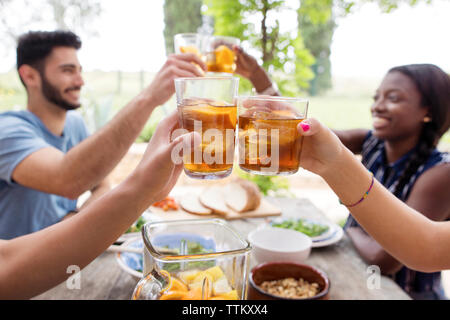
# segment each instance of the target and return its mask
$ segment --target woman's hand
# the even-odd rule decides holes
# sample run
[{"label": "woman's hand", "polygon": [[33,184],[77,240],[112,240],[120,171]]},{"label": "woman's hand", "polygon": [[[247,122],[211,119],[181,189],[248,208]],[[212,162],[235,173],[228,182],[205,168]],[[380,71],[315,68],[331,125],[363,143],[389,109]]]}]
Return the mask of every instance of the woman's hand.
[{"label": "woman's hand", "polygon": [[260,67],[256,59],[250,55],[245,52],[241,47],[235,45],[234,47],[233,45],[233,50],[236,56],[236,70],[235,72],[245,78],[249,79],[253,73],[255,73]]},{"label": "woman's hand", "polygon": [[273,85],[269,77],[265,71],[258,63],[256,59],[252,56],[246,53],[240,46],[234,45],[233,50],[236,56],[236,69],[235,73],[249,80],[255,88],[257,92],[262,92]]},{"label": "woman's hand", "polygon": [[337,166],[343,158],[345,147],[334,133],[314,118],[303,120],[298,126],[299,133],[304,136],[304,138],[301,155],[300,165],[304,168],[319,175],[324,176],[328,171],[336,170]]},{"label": "woman's hand", "polygon": [[175,159],[173,158],[183,156],[179,154],[173,156],[173,149],[179,146],[182,151],[185,148],[192,150],[194,146],[200,142],[200,137],[198,133],[192,132],[181,135],[172,140],[174,130],[179,127],[178,118],[178,113],[175,111],[159,123],[149,143],[142,159],[138,166],[132,175],[132,179],[136,179],[142,189],[141,192],[146,192],[151,199],[151,203],[164,199],[169,193],[176,183],[184,165],[178,161],[181,158]]}]

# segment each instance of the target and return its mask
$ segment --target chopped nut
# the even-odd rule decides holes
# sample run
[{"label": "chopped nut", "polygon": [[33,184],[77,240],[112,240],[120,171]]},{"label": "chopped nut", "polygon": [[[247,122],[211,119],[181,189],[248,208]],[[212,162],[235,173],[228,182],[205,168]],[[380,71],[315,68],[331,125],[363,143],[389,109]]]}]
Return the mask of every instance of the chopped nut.
[{"label": "chopped nut", "polygon": [[285,278],[279,280],[269,281],[265,281],[260,284],[261,289],[273,295],[288,298],[309,298],[314,296],[318,294],[320,290],[319,284],[314,282],[310,283],[302,278],[297,280],[293,278]]}]

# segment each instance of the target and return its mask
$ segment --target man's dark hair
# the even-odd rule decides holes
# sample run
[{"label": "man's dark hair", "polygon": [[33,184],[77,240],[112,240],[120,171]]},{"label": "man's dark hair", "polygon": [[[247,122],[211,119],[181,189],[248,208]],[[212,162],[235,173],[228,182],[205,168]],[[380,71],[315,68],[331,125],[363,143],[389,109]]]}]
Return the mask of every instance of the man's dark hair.
[{"label": "man's dark hair", "polygon": [[80,38],[72,32],[59,30],[57,31],[31,31],[21,36],[18,41],[17,52],[17,70],[24,64],[30,65],[35,68],[40,72],[43,72],[43,63],[46,57],[50,55],[54,47],[71,47],[76,49],[80,49],[82,44]]}]

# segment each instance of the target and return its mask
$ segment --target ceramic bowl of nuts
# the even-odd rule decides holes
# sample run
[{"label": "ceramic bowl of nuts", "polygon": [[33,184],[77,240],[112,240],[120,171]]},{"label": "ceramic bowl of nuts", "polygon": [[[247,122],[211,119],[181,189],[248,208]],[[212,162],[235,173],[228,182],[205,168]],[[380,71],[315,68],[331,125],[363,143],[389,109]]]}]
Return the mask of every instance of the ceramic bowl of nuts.
[{"label": "ceramic bowl of nuts", "polygon": [[250,283],[248,295],[248,300],[327,300],[329,295],[330,283],[326,274],[322,271],[314,267],[307,265],[289,262],[269,262],[258,265],[252,269],[249,281]]}]

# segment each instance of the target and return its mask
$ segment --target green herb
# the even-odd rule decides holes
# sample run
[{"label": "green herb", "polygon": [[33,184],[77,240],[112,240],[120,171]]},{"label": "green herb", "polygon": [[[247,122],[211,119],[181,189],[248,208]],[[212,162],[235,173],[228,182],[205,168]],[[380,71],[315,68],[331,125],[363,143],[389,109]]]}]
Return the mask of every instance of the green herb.
[{"label": "green herb", "polygon": [[329,226],[323,224],[317,223],[312,222],[304,219],[300,219],[294,220],[295,219],[290,219],[284,221],[280,223],[273,223],[272,226],[275,227],[290,229],[298,231],[303,233],[311,237],[319,236],[329,230]]},{"label": "green herb", "polygon": [[[289,190],[290,185],[288,179],[284,177],[274,176],[270,176],[256,175],[245,172],[237,167],[235,171],[237,172],[238,176],[244,179],[254,182],[258,187],[262,194],[265,196],[269,195],[269,191],[273,191],[276,195],[281,190],[285,191],[284,193]],[[284,192],[280,192],[281,195]]]},{"label": "green herb", "polygon": [[[214,251],[210,249],[205,249],[200,243],[193,241],[187,241],[187,255],[197,254],[201,254],[210,253]],[[215,263],[214,259],[209,261],[194,261],[186,263],[186,269],[201,268],[205,268],[214,267]],[[162,268],[169,272],[174,272],[180,270],[180,263],[164,263]],[[179,249],[176,250],[179,252]]]},{"label": "green herb", "polygon": [[125,233],[140,232],[143,226],[145,225],[146,221],[143,217],[139,217],[139,218],[136,222],[136,223],[131,226]]}]

